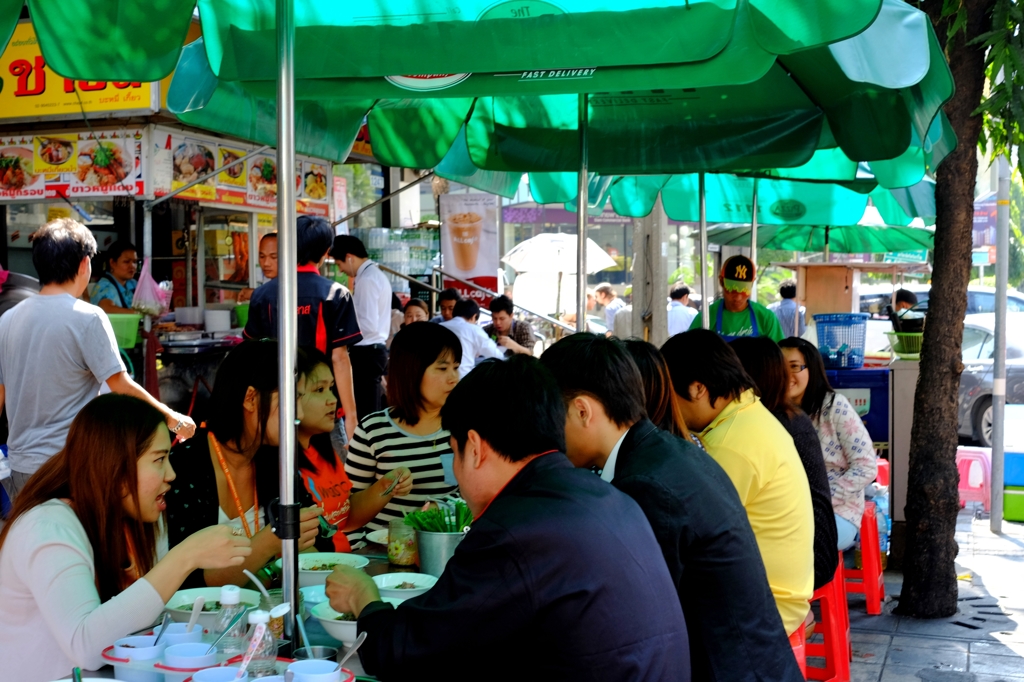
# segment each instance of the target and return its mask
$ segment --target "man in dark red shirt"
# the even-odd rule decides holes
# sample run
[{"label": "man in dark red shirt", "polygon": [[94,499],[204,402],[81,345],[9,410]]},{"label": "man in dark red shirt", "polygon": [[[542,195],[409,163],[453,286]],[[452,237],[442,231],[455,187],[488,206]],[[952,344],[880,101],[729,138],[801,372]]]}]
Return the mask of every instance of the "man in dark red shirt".
[{"label": "man in dark red shirt", "polygon": [[[345,417],[344,422],[347,439],[352,438],[358,419],[353,389],[352,370],[348,347],[361,340],[362,336],[359,329],[350,293],[343,285],[319,275],[319,269],[333,243],[334,233],[329,223],[322,218],[302,216],[296,222],[297,237],[298,343],[300,347],[315,348],[331,358],[336,386]],[[274,279],[257,288],[251,298],[249,319],[244,331],[245,336],[252,339],[277,338],[278,320],[279,279]],[[338,440],[332,437],[337,449]]]}]

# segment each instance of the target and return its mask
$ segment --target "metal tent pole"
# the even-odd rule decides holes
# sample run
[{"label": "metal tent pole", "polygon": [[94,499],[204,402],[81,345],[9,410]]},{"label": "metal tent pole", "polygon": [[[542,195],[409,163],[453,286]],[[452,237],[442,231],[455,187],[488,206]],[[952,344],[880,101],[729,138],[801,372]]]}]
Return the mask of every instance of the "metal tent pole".
[{"label": "metal tent pole", "polygon": [[[147,260],[152,258],[152,210],[144,205],[143,245],[143,259]],[[143,323],[145,331],[151,331],[152,325],[152,318],[148,315],[143,315]],[[150,343],[147,339],[146,343]]]},{"label": "metal tent pole", "polygon": [[1004,155],[997,160],[998,169],[996,261],[995,326],[995,347],[993,368],[992,413],[992,443],[990,489],[991,499],[990,528],[993,533],[1001,533],[1003,510],[1005,412],[1006,396],[1006,359],[1008,266],[1009,256],[1009,206],[1010,184],[1009,161]]},{"label": "metal tent pole", "polygon": [[204,315],[206,308],[206,268],[207,262],[206,253],[204,212],[202,206],[196,209],[196,229],[197,233],[196,250],[196,275],[197,305],[199,309],[200,315]]},{"label": "metal tent pole", "polygon": [[[758,178],[754,178],[753,183],[752,213],[751,224],[751,255],[750,259],[754,266],[756,274],[757,262],[757,253],[758,247],[757,243],[758,231],[758,221],[757,217],[758,197],[757,191],[758,187]],[[757,302],[757,288],[756,281],[751,291],[750,300]]]},{"label": "metal tent pole", "polygon": [[[295,618],[299,617],[297,595],[297,540],[299,536],[299,507],[295,502],[294,488],[296,395],[295,374],[297,343],[297,253],[295,225],[296,215],[296,187],[292,181],[279,183],[277,210],[279,253],[279,310],[288,312],[279,316],[278,328],[279,350],[280,498],[277,534],[282,540],[283,601],[292,605],[289,614],[284,620],[284,639],[295,642]],[[277,158],[278,178],[295,178],[294,97],[294,0],[276,0],[276,28],[279,70],[277,80],[278,137]]]},{"label": "metal tent pole", "polygon": [[588,150],[587,139],[588,117],[588,97],[587,93],[580,93],[579,98],[579,120],[578,127],[579,133],[580,163],[578,179],[577,214],[577,255],[576,330],[581,332],[586,330],[586,307],[587,261],[586,257],[588,210]]},{"label": "metal tent pole", "polygon": [[701,312],[702,326],[705,330],[710,328],[709,312],[710,298],[708,294],[707,259],[708,247],[706,207],[705,175],[702,171],[699,175],[699,221],[700,255],[699,263],[700,267],[701,295]]}]

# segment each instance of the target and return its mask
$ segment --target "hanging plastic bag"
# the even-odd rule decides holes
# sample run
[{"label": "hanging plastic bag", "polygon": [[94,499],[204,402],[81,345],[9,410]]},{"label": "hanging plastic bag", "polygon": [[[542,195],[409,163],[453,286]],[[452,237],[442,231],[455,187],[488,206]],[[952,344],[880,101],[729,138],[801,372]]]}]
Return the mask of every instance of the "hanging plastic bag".
[{"label": "hanging plastic bag", "polygon": [[0,265],[0,292],[4,291],[3,290],[3,285],[7,280],[9,275],[9,271],[5,270]]},{"label": "hanging plastic bag", "polygon": [[153,278],[151,272],[150,259],[146,257],[133,298],[132,305],[133,309],[152,316],[159,316],[168,309],[168,297]]}]

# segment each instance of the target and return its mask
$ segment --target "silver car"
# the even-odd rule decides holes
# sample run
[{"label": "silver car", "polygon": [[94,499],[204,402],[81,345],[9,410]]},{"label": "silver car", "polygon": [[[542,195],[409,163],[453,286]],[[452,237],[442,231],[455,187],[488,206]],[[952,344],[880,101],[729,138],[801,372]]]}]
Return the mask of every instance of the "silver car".
[{"label": "silver car", "polygon": [[[962,358],[964,369],[961,378],[958,395],[959,435],[975,439],[984,447],[991,447],[992,417],[992,393],[995,314],[990,313],[968,315],[965,319],[965,326],[962,344]],[[1006,394],[1007,403],[1024,404],[1024,312],[1007,312],[1007,371]]]}]

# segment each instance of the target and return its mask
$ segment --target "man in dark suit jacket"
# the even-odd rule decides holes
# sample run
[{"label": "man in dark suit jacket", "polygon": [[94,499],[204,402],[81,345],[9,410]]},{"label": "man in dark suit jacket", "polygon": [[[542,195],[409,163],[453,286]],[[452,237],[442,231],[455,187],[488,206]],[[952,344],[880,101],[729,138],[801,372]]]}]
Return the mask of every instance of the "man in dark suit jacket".
[{"label": "man in dark suit jacket", "polygon": [[645,416],[642,379],[636,364],[619,341],[590,334],[574,334],[549,348],[540,359],[558,379],[567,411],[565,433],[568,458],[578,467],[600,469],[600,476],[636,500],[645,513],[660,544],[688,624],[693,679],[725,682],[802,680],[769,585],[756,541],[732,481],[715,461],[696,445],[656,428]]},{"label": "man in dark suit jacket", "polygon": [[328,578],[326,592],[333,609],[357,615],[359,631],[369,635],[359,654],[365,670],[385,681],[445,675],[458,680],[547,680],[562,682],[690,681],[688,641],[682,610],[672,595],[674,586],[651,528],[633,500],[586,471],[575,469],[563,453],[564,408],[556,382],[537,360],[520,354],[504,362],[485,362],[474,369],[450,394],[442,411],[442,426],[451,433],[460,490],[476,519],[433,589],[396,607],[381,602],[376,586],[363,572],[341,566]]}]

